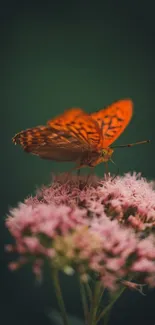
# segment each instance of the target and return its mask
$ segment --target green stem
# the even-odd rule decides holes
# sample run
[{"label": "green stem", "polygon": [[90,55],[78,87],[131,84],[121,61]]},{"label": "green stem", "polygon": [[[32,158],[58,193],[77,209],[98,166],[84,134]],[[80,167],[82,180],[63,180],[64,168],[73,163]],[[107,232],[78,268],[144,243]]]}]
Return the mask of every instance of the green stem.
[{"label": "green stem", "polygon": [[85,286],[87,294],[89,301],[90,305],[92,302],[92,292],[90,286],[88,282],[86,282]]},{"label": "green stem", "polygon": [[105,290],[102,286],[100,292],[100,293],[98,301],[98,306],[99,306],[104,293]]},{"label": "green stem", "polygon": [[104,319],[104,325],[108,325],[110,314],[110,310],[105,314]]},{"label": "green stem", "polygon": [[63,323],[65,325],[69,325],[68,319],[65,307],[64,302],[62,295],[61,289],[59,281],[58,272],[58,270],[54,269],[53,270],[52,274],[53,276],[53,283],[55,288],[55,292],[56,294],[57,300],[59,307],[62,317]]},{"label": "green stem", "polygon": [[97,310],[98,312],[99,303],[98,303],[100,299],[101,295],[100,289],[101,291],[101,285],[99,281],[98,280],[95,286],[94,293],[94,295],[92,301],[91,309],[90,318],[90,325],[95,325],[97,324],[96,320]]},{"label": "green stem", "polygon": [[114,298],[104,309],[100,314],[97,319],[97,323],[104,317],[106,313],[110,312],[110,311],[114,304],[124,291],[126,289],[123,287]]},{"label": "green stem", "polygon": [[81,278],[80,280],[80,289],[82,301],[84,313],[85,321],[86,324],[88,325],[88,315],[89,317],[88,305],[87,301],[86,294],[84,287],[84,285],[81,281]]}]

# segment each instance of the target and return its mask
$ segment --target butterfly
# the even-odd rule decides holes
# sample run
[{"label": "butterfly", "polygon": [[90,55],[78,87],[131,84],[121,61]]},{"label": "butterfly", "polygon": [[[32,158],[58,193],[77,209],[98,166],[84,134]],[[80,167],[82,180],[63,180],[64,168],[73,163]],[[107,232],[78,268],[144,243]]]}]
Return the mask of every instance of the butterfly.
[{"label": "butterfly", "polygon": [[[127,126],[131,119],[133,114],[133,102],[129,99],[124,99],[113,103],[107,107],[90,114],[86,113],[82,108],[71,108],[67,110],[62,114],[48,121],[45,126],[39,126],[21,131],[14,136],[12,140],[15,144],[20,144],[25,151],[31,153],[40,157],[40,158],[58,161],[69,161],[76,162],[77,169],[85,166],[94,167],[102,162],[107,162],[110,160],[114,150],[110,145],[117,139]],[[145,143],[149,141],[142,141],[134,144]],[[120,147],[135,145],[133,144],[118,146]]]}]

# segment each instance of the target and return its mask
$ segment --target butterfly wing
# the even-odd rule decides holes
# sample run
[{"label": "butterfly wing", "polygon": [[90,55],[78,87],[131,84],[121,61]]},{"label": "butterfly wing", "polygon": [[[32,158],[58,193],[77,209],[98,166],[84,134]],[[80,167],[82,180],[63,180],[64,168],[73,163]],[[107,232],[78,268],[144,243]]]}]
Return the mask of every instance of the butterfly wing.
[{"label": "butterfly wing", "polygon": [[66,111],[61,115],[53,119],[48,121],[47,124],[51,129],[56,130],[61,133],[61,132],[65,132],[74,138],[74,137],[80,141],[81,141],[81,145],[83,144],[89,148],[89,150],[92,150],[97,148],[100,142],[102,137],[102,133],[100,128],[98,124],[90,115],[85,112],[80,108],[71,108]]},{"label": "butterfly wing", "polygon": [[42,158],[60,161],[75,161],[94,150],[96,150],[98,145],[101,140],[101,131],[96,121],[92,119],[90,115],[85,113],[82,109],[78,108],[73,108],[68,110],[61,115],[47,122],[47,126],[41,126],[34,128],[28,129],[17,134],[16,134],[12,141],[16,144],[20,144],[23,148],[26,151],[39,156]]},{"label": "butterfly wing", "polygon": [[103,142],[102,146],[106,148],[107,147],[111,145],[120,135],[124,130],[130,121],[133,113],[133,104],[131,100],[129,99],[125,99],[116,102],[105,108],[91,114],[90,114],[93,119],[97,122],[102,132]]},{"label": "butterfly wing", "polygon": [[30,152],[41,157],[41,158],[62,161],[75,161],[92,152],[98,151],[98,149],[109,146],[123,131],[129,122],[132,116],[132,109],[133,105],[131,100],[121,100],[104,109],[102,109],[97,112],[90,114],[85,113],[81,108],[73,108],[68,110],[61,115],[47,122],[47,126],[40,126],[23,131],[15,135],[13,142],[22,146],[25,151]]},{"label": "butterfly wing", "polygon": [[89,153],[89,147],[84,144],[81,145],[81,141],[77,138],[72,136],[67,133],[61,131],[61,135],[58,131],[53,131],[50,127],[44,126],[37,126],[39,127],[29,129],[22,131],[14,136],[13,141],[16,144],[20,144],[24,150],[24,151],[29,152],[35,155],[37,155],[41,158],[45,159],[49,159],[59,161],[75,161],[79,159],[83,154],[83,153],[87,154],[87,150]]}]

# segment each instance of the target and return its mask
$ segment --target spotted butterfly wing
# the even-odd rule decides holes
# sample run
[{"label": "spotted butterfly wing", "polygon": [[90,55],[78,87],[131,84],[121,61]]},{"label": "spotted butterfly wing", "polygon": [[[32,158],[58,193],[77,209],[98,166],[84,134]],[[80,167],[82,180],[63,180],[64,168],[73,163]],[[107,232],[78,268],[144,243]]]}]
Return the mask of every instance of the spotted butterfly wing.
[{"label": "spotted butterfly wing", "polygon": [[119,137],[126,127],[130,121],[133,113],[133,104],[131,100],[129,99],[125,99],[113,103],[109,106],[104,109],[100,109],[100,110],[89,115],[97,122],[102,132],[103,142],[103,146],[104,148],[108,147]]},{"label": "spotted butterfly wing", "polygon": [[33,154],[37,155],[42,158],[60,161],[75,161],[79,160],[88,163],[88,156],[91,161],[91,157],[98,157],[101,162],[101,160],[106,161],[104,156],[102,160],[102,149],[107,147],[116,140],[123,131],[129,122],[132,116],[132,109],[133,105],[131,100],[125,99],[112,104],[105,109],[102,109],[97,112],[90,114],[85,113],[81,108],[72,108],[55,118],[47,122],[47,126],[40,126],[22,131],[13,137],[13,142],[22,146],[24,150]]},{"label": "spotted butterfly wing", "polygon": [[48,126],[49,126],[54,130],[56,130],[61,133],[61,132],[65,132],[81,141],[81,146],[83,142],[84,143],[88,145],[91,150],[94,148],[95,149],[99,147],[102,141],[102,133],[100,128],[97,122],[90,115],[85,112],[80,108],[72,108],[68,110],[67,110],[62,114],[55,118],[47,122]]},{"label": "spotted butterfly wing", "polygon": [[[54,160],[59,161],[73,161],[77,159],[81,152],[80,142],[75,139],[69,139],[67,135],[59,135],[55,132],[51,131],[50,127],[42,126],[37,126],[39,127],[29,129],[22,131],[14,136],[13,141],[16,144],[20,144],[25,151],[37,155],[41,158]],[[72,150],[74,145],[74,150]]]},{"label": "spotted butterfly wing", "polygon": [[54,160],[59,161],[76,161],[85,156],[94,149],[97,148],[97,145],[100,141],[100,130],[96,121],[93,120],[90,116],[80,109],[74,109],[74,108],[67,111],[63,114],[59,116],[54,119],[47,122],[47,126],[40,126],[22,131],[13,137],[13,142],[22,146],[24,150],[33,154],[40,156],[41,158]]}]

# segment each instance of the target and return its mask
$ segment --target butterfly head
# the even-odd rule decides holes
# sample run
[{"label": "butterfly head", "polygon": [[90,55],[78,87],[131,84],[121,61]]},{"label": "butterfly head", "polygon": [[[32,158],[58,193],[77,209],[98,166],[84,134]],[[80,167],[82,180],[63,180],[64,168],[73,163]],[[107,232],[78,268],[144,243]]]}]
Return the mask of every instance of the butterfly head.
[{"label": "butterfly head", "polygon": [[[84,165],[88,165],[90,167],[94,167],[99,164],[103,162],[106,162],[110,160],[114,150],[112,148],[108,147],[107,148],[101,149],[101,150],[96,156],[96,152],[94,156],[95,157],[91,156],[91,160],[90,158],[89,162],[87,161],[86,160]],[[82,164],[83,166],[83,161]]]},{"label": "butterfly head", "polygon": [[105,148],[101,150],[101,162],[105,162],[109,161],[114,151],[112,148],[108,147],[106,148]]}]

